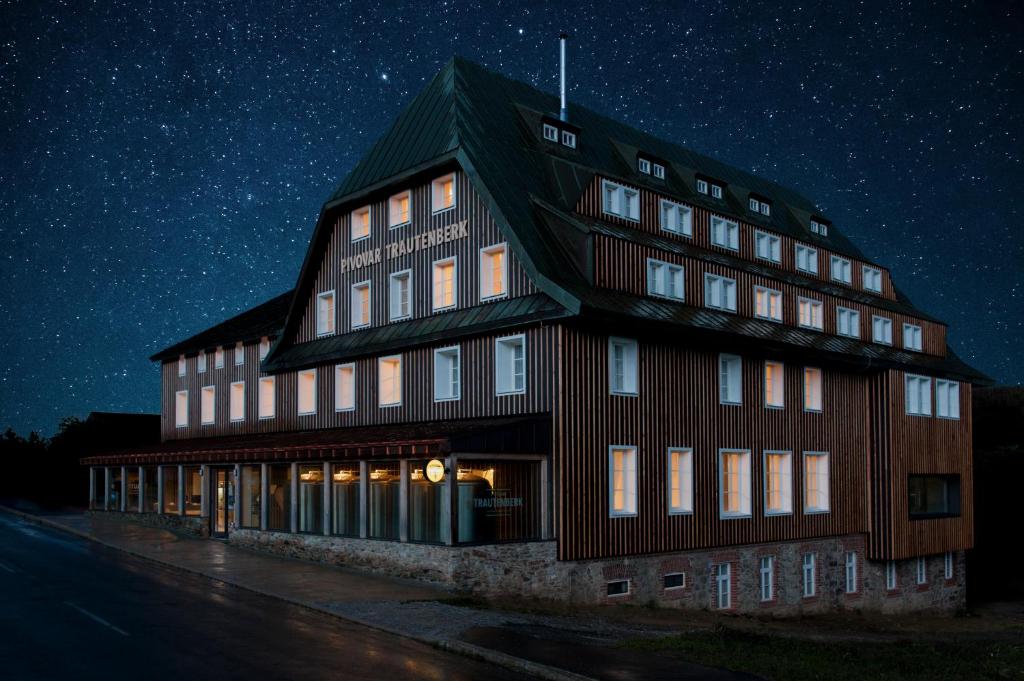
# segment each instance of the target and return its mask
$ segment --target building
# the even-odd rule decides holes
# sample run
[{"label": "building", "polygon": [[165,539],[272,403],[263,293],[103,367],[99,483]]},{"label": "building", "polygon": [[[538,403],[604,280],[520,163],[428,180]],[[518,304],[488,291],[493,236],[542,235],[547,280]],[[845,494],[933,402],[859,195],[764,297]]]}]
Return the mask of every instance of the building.
[{"label": "building", "polygon": [[295,289],[156,354],[162,373],[162,443],[89,459],[93,509],[136,513],[149,522],[179,525],[244,545],[445,583],[467,590],[599,602],[654,602],[740,611],[809,612],[839,607],[898,609],[959,606],[964,597],[964,550],[972,546],[971,384],[986,380],[947,348],[945,324],[917,308],[896,287],[884,265],[868,260],[813,203],[793,191],[578,107],[558,116],[558,98],[456,58],[419,94],[322,207]]}]

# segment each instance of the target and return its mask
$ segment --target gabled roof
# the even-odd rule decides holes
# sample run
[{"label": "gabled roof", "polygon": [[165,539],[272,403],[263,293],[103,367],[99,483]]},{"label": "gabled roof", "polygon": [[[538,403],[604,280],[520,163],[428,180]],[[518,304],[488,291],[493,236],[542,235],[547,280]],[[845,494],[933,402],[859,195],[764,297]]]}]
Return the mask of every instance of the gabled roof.
[{"label": "gabled roof", "polygon": [[149,358],[153,361],[177,358],[180,354],[189,354],[223,345],[233,345],[239,341],[255,341],[265,336],[277,336],[284,325],[288,309],[294,293],[293,289],[274,298],[158,352]]}]

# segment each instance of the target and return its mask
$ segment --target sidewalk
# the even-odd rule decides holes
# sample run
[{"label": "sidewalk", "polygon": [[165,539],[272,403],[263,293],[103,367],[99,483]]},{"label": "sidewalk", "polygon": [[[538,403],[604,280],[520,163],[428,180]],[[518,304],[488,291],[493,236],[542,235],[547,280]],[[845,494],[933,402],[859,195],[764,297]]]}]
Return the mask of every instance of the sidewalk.
[{"label": "sidewalk", "polygon": [[177,569],[188,571],[237,587],[478,659],[484,660],[536,678],[579,681],[597,678],[750,679],[748,675],[645,655],[617,647],[617,642],[627,639],[669,633],[662,627],[611,622],[600,619],[514,612],[455,605],[452,593],[437,587],[369,573],[257,553],[214,540],[193,538],[115,518],[77,514],[34,515],[0,506],[1,510],[65,531],[118,550]]}]

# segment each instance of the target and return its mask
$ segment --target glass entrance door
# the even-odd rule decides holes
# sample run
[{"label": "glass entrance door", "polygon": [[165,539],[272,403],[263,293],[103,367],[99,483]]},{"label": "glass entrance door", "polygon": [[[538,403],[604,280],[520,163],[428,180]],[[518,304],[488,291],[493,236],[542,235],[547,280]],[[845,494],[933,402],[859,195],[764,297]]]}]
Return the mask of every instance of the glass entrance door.
[{"label": "glass entrance door", "polygon": [[211,525],[214,536],[226,537],[230,528],[234,522],[234,514],[235,500],[233,472],[231,468],[213,468],[211,478],[211,496],[213,500],[213,506],[211,510]]}]

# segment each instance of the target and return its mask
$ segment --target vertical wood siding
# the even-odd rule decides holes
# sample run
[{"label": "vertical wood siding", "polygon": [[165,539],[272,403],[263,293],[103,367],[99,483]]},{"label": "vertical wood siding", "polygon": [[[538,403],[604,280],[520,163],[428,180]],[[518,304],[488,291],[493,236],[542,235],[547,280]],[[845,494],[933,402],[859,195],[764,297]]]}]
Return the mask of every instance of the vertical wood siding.
[{"label": "vertical wood siding", "polygon": [[871,343],[872,315],[882,316],[893,321],[893,347],[903,347],[903,323],[915,324],[922,328],[922,352],[943,357],[946,352],[946,329],[944,325],[877,308],[772,279],[758,276],[714,263],[688,257],[604,235],[596,235],[594,239],[595,285],[642,295],[646,295],[646,265],[648,257],[684,266],[684,282],[685,304],[699,307],[703,305],[705,273],[727,276],[737,281],[737,314],[749,317],[754,317],[754,286],[761,286],[781,291],[783,295],[783,324],[798,326],[798,297],[806,297],[823,303],[824,333],[837,335],[837,305],[856,310],[860,313],[860,340]]},{"label": "vertical wood siding", "polygon": [[[578,201],[576,209],[578,213],[608,222],[646,231],[667,238],[677,239],[714,251],[726,253],[767,266],[776,267],[838,286],[848,286],[830,279],[830,256],[834,254],[851,261],[852,281],[848,287],[863,292],[863,265],[867,264],[882,271],[882,290],[879,296],[892,300],[897,300],[888,269],[833,252],[812,241],[801,241],[774,231],[770,228],[749,223],[723,212],[715,212],[674,197],[653,192],[648,189],[613,180],[618,184],[631,186],[640,192],[640,221],[636,222],[603,213],[602,206],[601,177],[596,177]],[[693,237],[676,236],[660,229],[660,201],[663,197],[692,208]],[[739,252],[734,251],[712,244],[709,227],[712,214],[736,220],[740,226]],[[756,258],[754,235],[756,231],[768,232],[780,237],[781,265]],[[819,271],[816,275],[796,270],[795,246],[799,243],[817,248],[819,258]]]}]

